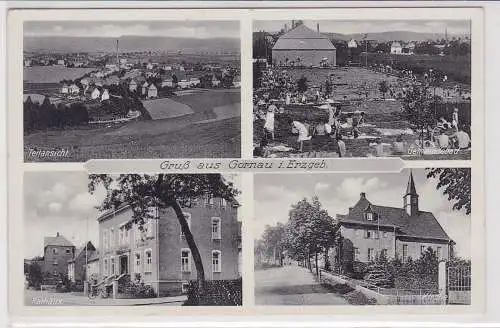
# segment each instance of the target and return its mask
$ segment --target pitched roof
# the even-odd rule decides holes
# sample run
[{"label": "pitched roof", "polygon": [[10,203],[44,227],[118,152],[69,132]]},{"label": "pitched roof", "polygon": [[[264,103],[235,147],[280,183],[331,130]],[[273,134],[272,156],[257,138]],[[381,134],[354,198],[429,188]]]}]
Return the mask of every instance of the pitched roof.
[{"label": "pitched roof", "polygon": [[74,247],[74,245],[68,240],[64,237],[58,233],[55,237],[44,237],[44,248],[48,246],[59,246],[70,247]]},{"label": "pitched roof", "polygon": [[327,36],[321,34],[314,31],[303,24],[296,27],[285,34],[279,38],[273,47],[273,50],[289,50],[293,49],[300,50],[334,50],[336,49],[331,42]]},{"label": "pitched roof", "polygon": [[391,45],[391,47],[401,47],[401,44],[398,42],[393,42]]},{"label": "pitched roof", "polygon": [[[394,227],[397,231],[397,236],[405,236],[432,239],[451,240],[432,213],[424,211],[419,211],[417,215],[409,216],[403,208],[399,208],[376,205],[372,204],[366,197],[362,196],[356,204],[352,208],[346,216],[337,216],[340,223],[370,224],[376,226]],[[369,206],[376,215],[374,221],[367,221],[364,215],[365,211]]]},{"label": "pitched roof", "polygon": [[411,171],[410,174],[407,186],[406,193],[405,195],[417,195],[416,189],[415,186],[413,176]]}]

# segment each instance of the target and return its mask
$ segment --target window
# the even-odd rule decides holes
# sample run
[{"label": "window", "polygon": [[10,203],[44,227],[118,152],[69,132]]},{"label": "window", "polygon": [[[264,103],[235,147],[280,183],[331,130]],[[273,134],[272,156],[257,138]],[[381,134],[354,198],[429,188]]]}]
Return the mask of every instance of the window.
[{"label": "window", "polygon": [[357,228],[355,231],[356,236],[359,236],[360,232],[359,228],[358,230]]},{"label": "window", "polygon": [[386,238],[388,238],[389,234],[389,232],[385,231],[383,233],[383,237]]},{"label": "window", "polygon": [[369,212],[367,213],[366,214],[366,218],[368,221],[372,221],[373,219],[373,213]]},{"label": "window", "polygon": [[108,249],[108,234],[107,230],[104,230],[103,233],[103,247],[104,249]]},{"label": "window", "polygon": [[375,253],[373,248],[368,248],[368,261],[374,261],[375,259]]},{"label": "window", "polygon": [[420,253],[423,254],[425,253],[425,247],[423,244],[420,248]]},{"label": "window", "polygon": [[184,281],[181,286],[181,292],[183,293],[187,293],[189,288],[189,282],[185,281]]},{"label": "window", "polygon": [[70,249],[66,249],[65,252],[67,254],[71,254],[71,250]]},{"label": "window", "polygon": [[[186,212],[183,212],[183,214],[187,222],[189,229],[191,229],[191,214]],[[185,236],[184,235],[184,231],[183,233],[182,227],[180,228],[181,232],[181,237]]]},{"label": "window", "polygon": [[103,267],[104,275],[107,276],[108,274],[108,259],[104,259],[104,269]]},{"label": "window", "polygon": [[360,253],[359,248],[354,248],[354,261],[359,261]]},{"label": "window", "polygon": [[221,198],[220,201],[220,206],[222,207],[226,207],[227,205],[227,201],[223,198]]},{"label": "window", "polygon": [[213,250],[215,251],[212,251],[212,272],[216,273],[220,273],[221,271],[221,252],[217,250]]},{"label": "window", "polygon": [[370,230],[365,230],[365,238],[368,239],[372,238],[372,231]]},{"label": "window", "polygon": [[381,257],[386,258],[387,260],[388,256],[388,249],[382,249],[381,252]]},{"label": "window", "polygon": [[123,226],[119,228],[119,244],[121,245],[125,245],[124,234],[124,228],[125,230],[124,226]]},{"label": "window", "polygon": [[111,275],[115,275],[115,258],[113,257],[111,257]]},{"label": "window", "polygon": [[146,224],[146,233],[148,238],[153,238],[154,234],[153,235],[154,224],[153,219],[148,219],[147,223]]},{"label": "window", "polygon": [[138,251],[136,254],[135,252],[135,265],[134,272],[137,273],[141,273],[141,255]]},{"label": "window", "polygon": [[436,253],[438,261],[439,260],[441,260],[441,247],[437,247],[437,253]]},{"label": "window", "polygon": [[211,194],[207,194],[205,197],[205,205],[212,205],[214,204],[214,200],[212,195]]},{"label": "window", "polygon": [[58,249],[57,248],[53,248],[52,251],[54,255],[57,255],[58,253]]},{"label": "window", "polygon": [[115,236],[114,232],[114,228],[110,228],[109,243],[109,248],[112,249],[114,248]]},{"label": "window", "polygon": [[221,239],[221,219],[219,218],[213,217],[212,220],[212,239],[216,239],[217,240]]},{"label": "window", "polygon": [[373,234],[373,238],[375,239],[379,239],[380,235],[380,231],[376,230],[378,231],[374,231]]},{"label": "window", "polygon": [[127,229],[126,227],[122,228],[124,229],[124,245],[129,245],[130,243],[130,229]]},{"label": "window", "polygon": [[57,266],[58,265],[58,261],[56,260],[54,260],[53,263],[54,266]]},{"label": "window", "polygon": [[191,272],[191,253],[189,249],[182,249],[181,252],[181,268],[182,272]]},{"label": "window", "polygon": [[408,246],[407,244],[403,244],[403,261],[406,261],[408,257]]},{"label": "window", "polygon": [[144,272],[147,273],[151,273],[152,271],[152,251],[151,249],[147,249],[145,252],[145,265]]},{"label": "window", "polygon": [[142,240],[142,231],[140,229],[139,225],[135,225],[135,234],[134,232],[135,236],[135,240],[136,244],[140,243]]}]

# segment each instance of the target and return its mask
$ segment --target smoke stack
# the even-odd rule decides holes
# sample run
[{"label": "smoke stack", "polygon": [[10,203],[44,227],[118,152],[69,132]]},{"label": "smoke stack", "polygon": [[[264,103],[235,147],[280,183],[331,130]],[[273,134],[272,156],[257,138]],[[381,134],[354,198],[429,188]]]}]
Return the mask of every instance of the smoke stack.
[{"label": "smoke stack", "polygon": [[317,22],[317,32],[319,35],[320,31],[319,22],[318,24]]},{"label": "smoke stack", "polygon": [[366,198],[366,193],[365,192],[361,192],[360,194],[360,198],[364,198],[362,199]]},{"label": "smoke stack", "polygon": [[116,57],[117,67],[119,67],[119,58],[118,54],[119,48],[119,41],[117,38],[116,43]]}]

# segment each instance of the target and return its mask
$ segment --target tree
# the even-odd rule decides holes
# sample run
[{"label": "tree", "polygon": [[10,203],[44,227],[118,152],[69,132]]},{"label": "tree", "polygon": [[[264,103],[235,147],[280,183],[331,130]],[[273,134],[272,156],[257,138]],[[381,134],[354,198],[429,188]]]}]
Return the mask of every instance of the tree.
[{"label": "tree", "polygon": [[435,123],[436,120],[434,111],[432,110],[435,105],[435,101],[430,92],[427,84],[423,85],[413,84],[405,94],[402,100],[403,106],[403,116],[420,131],[420,137],[421,147],[424,148],[424,130],[428,128]]},{"label": "tree", "polygon": [[260,249],[263,253],[269,259],[278,260],[278,265],[283,266],[283,254],[285,242],[284,236],[285,232],[285,226],[281,223],[279,223],[275,226],[271,226],[267,225],[262,236],[261,241],[261,247]]},{"label": "tree", "polygon": [[387,82],[388,81],[383,80],[379,82],[379,91],[382,93],[384,100],[386,96],[386,94],[389,90],[389,88]]},{"label": "tree", "polygon": [[427,178],[437,178],[439,181],[436,187],[438,190],[443,189],[443,194],[448,196],[448,200],[452,202],[454,210],[460,210],[464,208],[468,216],[471,212],[471,172],[470,168],[433,168],[431,169],[427,169]]},{"label": "tree", "polygon": [[319,274],[318,259],[318,253],[324,252],[326,260],[328,256],[328,249],[335,245],[338,227],[325,209],[322,209],[321,204],[316,196],[310,201],[306,198],[293,205],[289,213],[289,218],[285,230],[286,241],[290,250],[291,254],[298,258],[304,259],[308,267],[311,268],[310,257],[314,255],[316,267],[316,273]]},{"label": "tree", "polygon": [[205,275],[201,256],[186,219],[183,213],[183,207],[190,207],[199,199],[205,197],[219,197],[231,201],[239,192],[233,185],[233,183],[226,180],[219,174],[164,174],[154,175],[122,174],[117,177],[103,174],[89,175],[89,192],[93,194],[98,186],[103,186],[107,191],[107,195],[99,209],[104,210],[111,210],[123,204],[131,205],[133,213],[131,222],[125,227],[129,230],[133,222],[137,224],[140,230],[144,230],[144,224],[147,219],[157,219],[150,209],[155,208],[161,210],[172,209],[175,213],[191,252],[197,273],[197,278],[200,288],[204,290]]},{"label": "tree", "polygon": [[308,87],[308,82],[307,78],[303,75],[297,80],[297,88],[299,92],[303,92],[307,91]]},{"label": "tree", "polygon": [[42,270],[39,264],[35,262],[29,264],[25,267],[26,271],[25,274],[26,274],[29,286],[32,287],[39,288],[43,281],[43,277]]}]

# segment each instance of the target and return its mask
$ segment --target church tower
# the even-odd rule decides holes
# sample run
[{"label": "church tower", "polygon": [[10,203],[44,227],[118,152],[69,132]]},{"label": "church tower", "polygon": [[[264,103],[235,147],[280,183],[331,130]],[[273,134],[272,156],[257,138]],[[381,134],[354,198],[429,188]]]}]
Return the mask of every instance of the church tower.
[{"label": "church tower", "polygon": [[404,208],[408,215],[411,216],[417,215],[419,211],[418,200],[419,195],[417,194],[414,182],[413,176],[411,170],[409,178],[405,195],[403,196],[404,204]]}]

